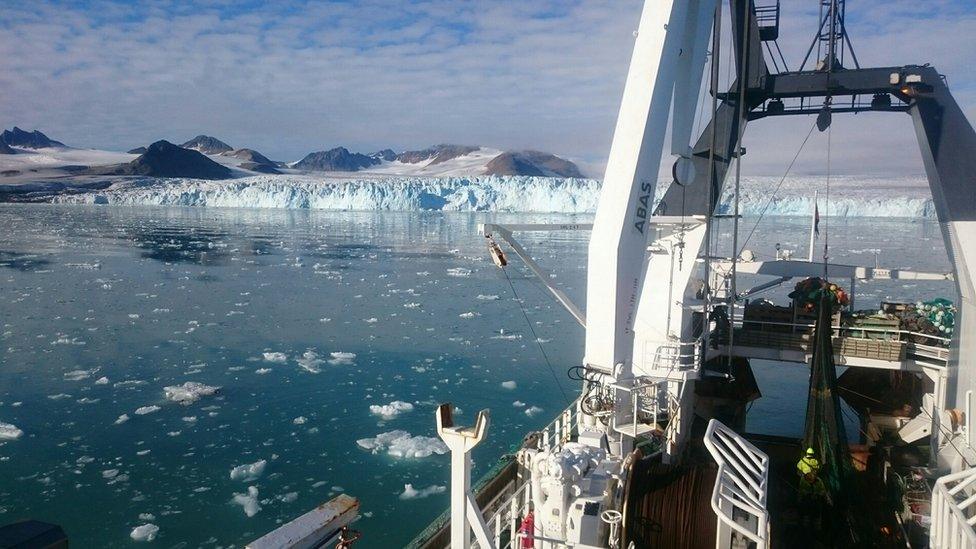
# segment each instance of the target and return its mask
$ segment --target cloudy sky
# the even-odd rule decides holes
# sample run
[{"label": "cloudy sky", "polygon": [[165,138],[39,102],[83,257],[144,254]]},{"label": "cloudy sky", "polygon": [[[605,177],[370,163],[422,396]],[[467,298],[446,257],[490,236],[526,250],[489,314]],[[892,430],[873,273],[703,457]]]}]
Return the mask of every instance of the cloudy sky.
[{"label": "cloudy sky", "polygon": [[[308,152],[343,145],[358,151],[417,148],[444,142],[546,150],[571,158],[592,175],[602,175],[641,7],[639,0],[419,0],[293,1],[180,0],[139,2],[34,0],[0,3],[0,125],[41,129],[53,137],[77,146],[124,150],[162,138],[180,142],[200,133],[216,136],[237,147],[249,146],[277,159],[294,160]],[[972,121],[976,112],[976,4],[970,0],[850,0],[847,24],[863,67],[932,62],[944,75]],[[913,132],[906,114],[835,116],[832,145],[834,171],[848,173],[921,173]],[[746,173],[779,174],[785,168],[813,120],[789,118],[749,126]],[[783,0],[782,49],[794,69],[811,41],[817,21],[817,0]],[[813,173],[824,170],[826,137],[817,134],[801,155],[796,172]]]}]

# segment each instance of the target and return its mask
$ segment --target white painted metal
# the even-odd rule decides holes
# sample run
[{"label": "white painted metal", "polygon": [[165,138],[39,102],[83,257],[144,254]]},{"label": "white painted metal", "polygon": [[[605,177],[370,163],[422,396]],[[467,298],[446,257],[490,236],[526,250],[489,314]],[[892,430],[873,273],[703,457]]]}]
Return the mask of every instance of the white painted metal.
[{"label": "white painted metal", "polygon": [[[952,280],[954,276],[950,273],[929,272],[836,264],[828,264],[829,270],[832,278],[852,278],[860,280]],[[737,264],[737,273],[742,274],[756,274],[780,277],[799,277],[822,276],[823,272],[823,263],[797,260],[763,261],[755,261],[749,262],[739,260]],[[728,273],[731,269],[731,261],[713,261],[713,268],[721,273]]]},{"label": "white painted metal", "polygon": [[808,261],[812,263],[814,260],[814,254],[815,242],[817,234],[817,217],[818,209],[819,191],[816,191],[815,194],[813,210],[811,213],[811,222],[809,238]]},{"label": "white painted metal", "polygon": [[453,406],[449,403],[440,405],[435,413],[438,435],[451,451],[451,549],[470,549],[472,531],[483,549],[495,549],[488,541],[488,536],[482,513],[476,508],[471,491],[471,450],[485,438],[489,421],[489,410],[482,410],[478,412],[475,425],[471,427],[455,427],[453,421]]},{"label": "white painted metal", "polygon": [[[691,142],[693,138],[694,123],[702,81],[702,76],[707,58],[707,49],[715,8],[716,0],[688,0],[688,9],[690,16],[686,17],[681,46],[678,54],[675,84],[674,103],[672,117],[671,155],[691,159]],[[684,183],[690,181],[690,174],[682,174],[686,177],[678,179]],[[682,164],[690,167],[690,162]]]},{"label": "white painted metal", "polygon": [[689,13],[694,2],[668,0],[645,3],[623,95],[590,242],[588,259],[587,314],[589,321],[587,330],[584,363],[607,372],[612,371],[617,364],[630,362],[633,349],[633,329],[636,305],[642,292],[645,249],[650,235],[647,223],[651,211],[682,47],[686,39],[687,17],[698,18],[697,12]]},{"label": "white painted metal", "polygon": [[976,532],[973,527],[976,518],[972,518],[976,513],[976,469],[972,468],[940,477],[935,483],[932,494],[931,511],[930,547],[934,549],[967,549],[976,547]]},{"label": "white painted metal", "polygon": [[358,499],[342,494],[254,541],[246,545],[246,549],[314,549],[336,541],[341,528],[353,522],[358,516],[360,505]]},{"label": "white painted metal", "polygon": [[708,425],[704,439],[704,444],[718,465],[718,471],[710,505],[718,518],[716,549],[726,549],[732,547],[732,536],[735,531],[755,544],[756,549],[765,549],[769,544],[769,514],[766,508],[769,472],[769,460],[768,456],[735,432],[713,418]]}]

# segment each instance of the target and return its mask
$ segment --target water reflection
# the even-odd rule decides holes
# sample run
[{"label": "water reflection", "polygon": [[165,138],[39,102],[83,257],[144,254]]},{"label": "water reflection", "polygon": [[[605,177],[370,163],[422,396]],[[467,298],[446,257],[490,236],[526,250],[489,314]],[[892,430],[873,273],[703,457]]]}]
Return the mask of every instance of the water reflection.
[{"label": "water reflection", "polygon": [[4,267],[17,270],[23,272],[36,271],[44,268],[51,264],[49,260],[39,257],[35,254],[24,253],[4,250],[0,250],[0,267]]}]

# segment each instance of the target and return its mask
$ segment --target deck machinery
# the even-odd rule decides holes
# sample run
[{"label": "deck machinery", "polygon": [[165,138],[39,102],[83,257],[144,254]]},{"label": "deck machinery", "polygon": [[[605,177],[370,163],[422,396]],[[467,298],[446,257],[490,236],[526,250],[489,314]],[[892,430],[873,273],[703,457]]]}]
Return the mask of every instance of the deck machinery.
[{"label": "deck machinery", "polygon": [[[876,453],[872,467],[883,473],[867,491],[878,540],[946,547],[975,547],[976,442],[971,421],[976,377],[976,299],[972,269],[976,266],[976,134],[936,69],[926,64],[863,69],[847,35],[844,0],[820,0],[820,24],[800,69],[789,71],[778,46],[780,5],[743,0],[654,0],[644,4],[590,240],[586,311],[566,305],[586,330],[582,396],[543,430],[530,434],[515,455],[480,484],[471,486],[469,451],[487,432],[488,413],[480,414],[477,429],[454,428],[448,404],[438,410],[439,431],[454,453],[450,517],[435,523],[413,542],[414,547],[578,547],[720,547],[816,546],[819,542],[787,511],[796,505],[784,493],[798,456],[798,442],[744,434],[745,403],[756,396],[749,358],[809,362],[810,348],[752,338],[741,313],[746,292],[736,288],[736,277],[746,272],[774,276],[774,283],[826,273],[834,279],[950,279],[959,293],[955,330],[949,345],[902,342],[893,354],[880,354],[858,343],[869,337],[837,327],[834,360],[852,370],[895,372],[916,381],[908,398],[920,403],[909,416],[875,411],[860,421],[889,430],[899,446],[919,448],[925,477],[928,539],[913,539],[889,502],[885,473],[895,465],[897,449]],[[915,130],[952,272],[926,273],[830,264],[827,260],[761,262],[737,253],[718,257],[710,240],[718,202],[744,151],[741,144],[748,123],[772,116],[816,115],[819,130],[828,129],[833,114],[865,112],[908,113]],[[726,91],[718,90],[718,53],[723,16],[729,23],[736,78]],[[655,207],[654,200],[664,150],[671,154],[673,181]],[[513,243],[515,230],[559,230],[565,226],[485,226],[485,232]],[[709,85],[712,107],[698,113],[703,81]],[[692,135],[698,114],[711,119],[700,135]],[[513,248],[537,274],[539,269],[516,243]],[[562,304],[569,298],[550,288]]]}]

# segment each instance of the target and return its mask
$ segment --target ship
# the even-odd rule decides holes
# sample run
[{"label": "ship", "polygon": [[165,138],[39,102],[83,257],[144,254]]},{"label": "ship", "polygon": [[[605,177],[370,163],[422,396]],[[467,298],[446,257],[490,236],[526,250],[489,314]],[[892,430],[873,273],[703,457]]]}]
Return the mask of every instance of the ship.
[{"label": "ship", "polygon": [[[976,547],[976,428],[973,392],[976,388],[976,134],[937,68],[925,63],[862,68],[847,32],[845,0],[819,0],[819,25],[799,69],[789,70],[779,47],[781,8],[779,0],[649,0],[643,6],[597,210],[592,224],[482,225],[491,259],[500,269],[513,268],[507,254],[515,254],[585,330],[585,353],[571,375],[582,387],[577,399],[544,427],[531,433],[477,482],[472,481],[471,449],[491,435],[490,410],[479,411],[474,425],[458,425],[450,402],[435,410],[436,431],[451,451],[450,508],[411,541],[411,549],[605,548]],[[826,241],[821,257],[812,240],[820,221],[817,206],[811,214],[811,243],[805,258],[781,249],[773,260],[759,260],[740,243],[738,198],[745,129],[770,117],[799,116],[813,132],[830,132],[833,116],[865,112],[906,114],[917,138],[951,270],[935,272],[832,263]],[[803,438],[750,434],[745,428],[751,402],[761,395],[749,362],[758,359],[805,365],[811,370]],[[517,241],[519,232],[590,230],[585,311],[563,293]],[[359,501],[345,495],[249,545],[255,547],[351,546]],[[956,288],[956,300],[872,303],[870,315],[853,309],[857,283],[872,280],[942,280]],[[851,444],[841,414],[841,401],[857,414],[858,442]],[[714,228],[720,218],[733,225],[732,245],[720,250]],[[789,305],[779,306],[756,297],[769,291],[789,291]],[[672,180],[656,202],[659,171],[670,162]],[[732,196],[731,211],[717,212],[721,196]],[[718,89],[724,70],[735,75],[727,89]],[[740,286],[748,275],[767,281],[750,287]],[[694,128],[697,117],[709,120],[699,134]]]}]

